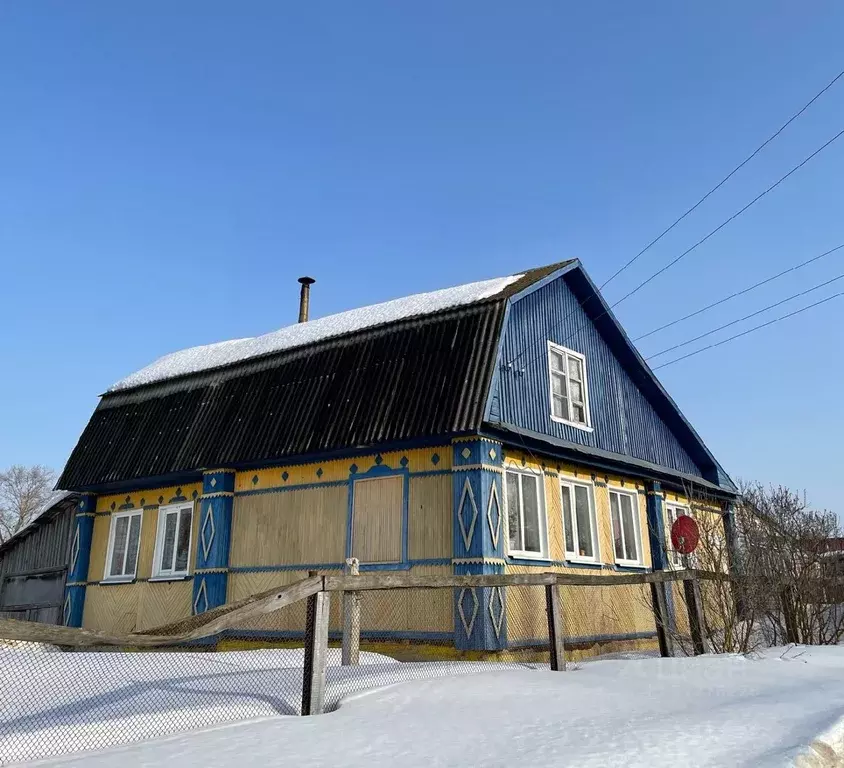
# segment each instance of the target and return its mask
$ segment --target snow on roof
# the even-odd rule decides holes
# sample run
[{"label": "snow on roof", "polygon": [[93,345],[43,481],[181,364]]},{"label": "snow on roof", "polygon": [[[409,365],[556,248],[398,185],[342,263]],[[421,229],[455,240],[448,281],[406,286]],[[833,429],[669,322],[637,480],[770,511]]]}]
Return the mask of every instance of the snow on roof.
[{"label": "snow on roof", "polygon": [[435,313],[447,309],[477,302],[496,295],[524,275],[517,274],[414,295],[365,307],[358,308],[290,326],[253,338],[246,338],[193,347],[163,356],[151,364],[115,383],[107,392],[115,392],[171,378],[227,365],[259,356],[307,345],[334,337],[408,318]]}]

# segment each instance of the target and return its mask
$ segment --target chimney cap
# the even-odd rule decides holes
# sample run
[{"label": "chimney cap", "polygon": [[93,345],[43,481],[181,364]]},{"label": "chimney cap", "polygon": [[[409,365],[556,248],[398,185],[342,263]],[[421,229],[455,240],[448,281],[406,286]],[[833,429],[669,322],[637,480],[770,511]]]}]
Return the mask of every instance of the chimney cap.
[{"label": "chimney cap", "polygon": [[316,282],[314,278],[307,276],[303,276],[298,278],[298,282],[303,285],[310,285]]}]

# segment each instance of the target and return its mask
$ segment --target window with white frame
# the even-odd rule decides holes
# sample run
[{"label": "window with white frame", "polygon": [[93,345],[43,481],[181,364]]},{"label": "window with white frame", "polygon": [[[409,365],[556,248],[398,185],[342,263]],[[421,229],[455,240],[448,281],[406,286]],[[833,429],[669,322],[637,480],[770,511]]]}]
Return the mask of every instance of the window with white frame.
[{"label": "window with white frame", "polygon": [[542,478],[534,473],[508,470],[505,477],[506,487],[506,501],[509,542],[509,554],[519,556],[542,557],[547,549],[546,542],[547,538],[542,494]]},{"label": "window with white frame", "polygon": [[671,566],[677,568],[682,568],[686,565],[685,561],[687,557],[676,551],[671,540],[671,529],[673,525],[680,516],[691,516],[690,510],[687,506],[676,504],[666,504],[666,517],[667,521],[666,538],[666,548],[668,561]]},{"label": "window with white frame", "polygon": [[138,557],[142,518],[142,510],[132,510],[112,514],[111,519],[105,580],[130,580],[135,577]]},{"label": "window with white frame", "polygon": [[568,559],[598,561],[597,527],[596,521],[593,488],[590,484],[561,479],[561,496],[566,555]]},{"label": "window with white frame", "polygon": [[189,557],[192,533],[193,503],[163,506],[159,508],[153,572],[153,578],[181,577],[186,576],[189,570]]},{"label": "window with white frame", "polygon": [[613,533],[615,561],[620,564],[635,565],[642,565],[641,540],[639,521],[638,495],[634,492],[611,489],[609,493],[612,529]]},{"label": "window with white frame", "polygon": [[551,408],[552,418],[582,428],[590,428],[590,419],[587,386],[585,357],[581,354],[561,346],[548,342]]}]

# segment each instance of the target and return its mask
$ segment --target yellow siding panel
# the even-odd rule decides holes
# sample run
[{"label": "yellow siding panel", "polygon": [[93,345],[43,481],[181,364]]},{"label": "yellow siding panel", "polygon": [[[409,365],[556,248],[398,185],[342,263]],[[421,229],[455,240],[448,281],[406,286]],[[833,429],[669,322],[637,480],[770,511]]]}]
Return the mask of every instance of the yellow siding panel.
[{"label": "yellow siding panel", "polygon": [[143,631],[158,627],[189,617],[192,610],[192,582],[188,580],[169,582],[148,582],[137,585],[137,631]]},{"label": "yellow siding panel", "polygon": [[130,633],[134,631],[137,623],[137,611],[139,592],[143,585],[139,584],[126,584],[105,586],[93,585],[87,587],[82,624],[83,628],[116,633]]},{"label": "yellow siding panel", "polygon": [[[180,496],[190,500],[194,499],[194,492],[198,497],[202,492],[202,483],[193,483],[182,486],[172,486],[147,490],[126,492],[119,494],[98,497],[96,508],[97,513],[109,513],[113,511],[120,511],[120,507],[129,504],[134,508],[156,506],[160,503],[166,505],[174,498]],[[159,502],[159,498],[164,500]]]},{"label": "yellow siding panel", "polygon": [[[239,492],[311,484],[317,484],[350,480],[352,464],[356,466],[356,475],[362,475],[377,466],[399,469],[404,466],[411,472],[425,472],[451,469],[452,448],[448,445],[389,452],[381,454],[373,453],[368,455],[299,465],[288,465],[271,468],[238,472],[235,481],[235,490]],[[402,458],[407,459],[406,466],[401,463]],[[436,454],[437,462],[432,460]]]},{"label": "yellow siding panel", "polygon": [[157,531],[158,513],[158,508],[144,510],[141,527],[137,574],[137,578],[149,578],[152,574],[153,556]]},{"label": "yellow siding panel", "polygon": [[88,574],[88,581],[100,581],[103,577],[109,537],[111,516],[96,516],[94,522]]},{"label": "yellow siding panel", "polygon": [[402,522],[404,478],[400,475],[358,480],[354,484],[354,499],[352,545],[352,555],[364,563],[400,562],[402,558]]},{"label": "yellow siding panel", "polygon": [[343,562],[345,554],[346,522],[348,499],[346,486],[329,486],[324,488],[312,488],[234,497],[230,563],[234,566],[329,563]]},{"label": "yellow siding panel", "polygon": [[452,557],[453,542],[452,537],[452,475],[437,475],[422,477],[411,477],[409,485],[408,555],[411,560],[446,557]]}]

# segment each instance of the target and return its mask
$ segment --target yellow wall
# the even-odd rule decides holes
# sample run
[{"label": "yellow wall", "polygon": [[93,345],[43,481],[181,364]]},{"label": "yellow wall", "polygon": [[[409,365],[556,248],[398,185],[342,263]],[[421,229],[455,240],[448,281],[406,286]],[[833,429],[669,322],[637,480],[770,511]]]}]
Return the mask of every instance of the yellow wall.
[{"label": "yellow wall", "polygon": [[601,563],[611,567],[615,562],[612,527],[610,515],[609,493],[613,488],[637,493],[641,549],[641,561],[645,567],[651,567],[651,556],[648,535],[646,507],[647,499],[644,483],[631,476],[622,476],[599,472],[594,482],[591,477],[596,472],[588,467],[563,464],[559,465],[550,459],[542,466],[543,460],[540,456],[524,454],[507,449],[505,453],[505,468],[526,469],[544,477],[545,507],[547,518],[550,559],[556,561],[565,561],[565,549],[560,486],[560,479],[578,480],[592,485],[594,495],[598,538],[598,556]]}]

